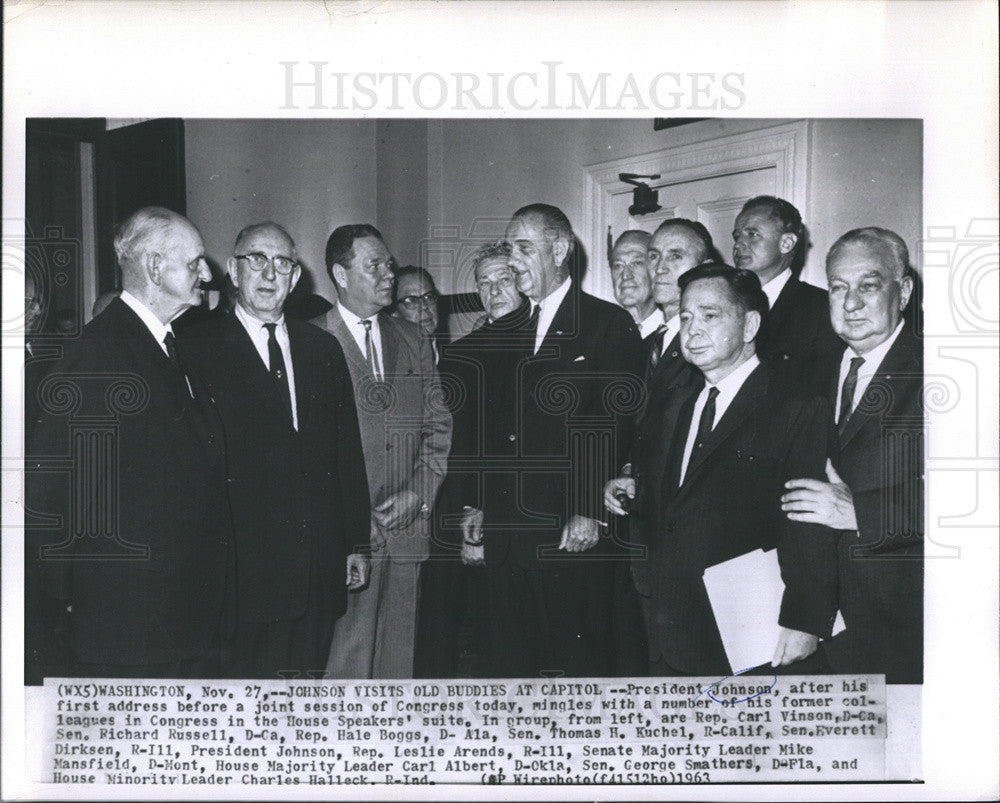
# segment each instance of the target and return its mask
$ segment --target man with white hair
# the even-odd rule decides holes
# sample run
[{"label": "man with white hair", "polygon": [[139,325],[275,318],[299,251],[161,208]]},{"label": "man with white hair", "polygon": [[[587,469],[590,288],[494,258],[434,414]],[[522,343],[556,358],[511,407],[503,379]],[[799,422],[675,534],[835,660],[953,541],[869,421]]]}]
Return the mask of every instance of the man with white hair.
[{"label": "man with white hair", "polygon": [[789,520],[823,525],[838,532],[838,603],[847,628],[825,644],[812,665],[790,670],[844,673],[885,674],[888,683],[921,683],[923,662],[923,435],[924,431],[922,343],[902,319],[914,289],[906,244],[895,232],[871,226],[847,232],[834,243],[826,260],[832,328],[847,347],[826,365],[829,395],[837,425],[838,443],[827,469],[827,482],[802,478],[789,481],[781,504]]},{"label": "man with white hair", "polygon": [[177,352],[171,321],[202,298],[201,282],[210,279],[201,234],[185,217],[164,208],[148,207],[135,212],[120,228],[113,242],[122,274],[122,294],[70,344],[39,390],[42,412],[26,460],[28,506],[40,514],[56,514],[29,530],[29,544],[48,592],[70,606],[71,671],[84,677],[203,677],[217,674],[218,648],[231,537],[218,421],[196,379],[186,373]]}]

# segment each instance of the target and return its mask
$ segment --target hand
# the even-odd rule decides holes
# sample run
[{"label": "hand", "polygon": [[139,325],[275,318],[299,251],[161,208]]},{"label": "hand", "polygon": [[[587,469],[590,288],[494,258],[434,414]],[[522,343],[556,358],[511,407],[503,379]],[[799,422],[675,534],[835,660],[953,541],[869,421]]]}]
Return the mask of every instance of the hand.
[{"label": "hand", "polygon": [[851,490],[840,478],[828,459],[826,468],[826,472],[829,483],[805,478],[791,480],[785,483],[785,487],[790,491],[781,497],[782,509],[790,520],[824,525],[833,529],[854,531],[858,528]]},{"label": "hand", "polygon": [[484,518],[483,510],[465,506],[460,524],[463,538],[463,543],[461,549],[461,560],[464,565],[484,565],[485,561],[484,554],[482,525]]},{"label": "hand", "polygon": [[624,492],[629,499],[634,499],[636,490],[636,483],[633,477],[625,476],[621,476],[608,481],[604,489],[604,504],[606,509],[613,514],[620,516],[628,515],[628,512],[621,505],[616,496]]},{"label": "hand", "polygon": [[563,529],[559,549],[564,549],[568,552],[582,552],[594,547],[599,542],[601,522],[578,515],[574,515]]},{"label": "hand", "polygon": [[815,635],[782,627],[771,663],[771,667],[784,666],[803,659],[815,652],[818,646],[819,639]]},{"label": "hand", "polygon": [[420,499],[412,490],[404,490],[387,498],[373,509],[372,516],[384,529],[396,529],[407,526],[415,519],[421,508],[422,504]]},{"label": "hand", "polygon": [[346,563],[347,567],[346,584],[350,590],[358,590],[364,587],[368,581],[370,569],[370,561],[367,556],[357,553],[348,554]]}]

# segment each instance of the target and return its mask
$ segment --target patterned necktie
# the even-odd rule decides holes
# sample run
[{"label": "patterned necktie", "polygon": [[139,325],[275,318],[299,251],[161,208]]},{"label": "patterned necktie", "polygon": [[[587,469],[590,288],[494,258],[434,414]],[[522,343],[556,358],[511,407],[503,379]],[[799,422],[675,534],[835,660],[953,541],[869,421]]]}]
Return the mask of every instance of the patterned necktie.
[{"label": "patterned necktie", "polygon": [[853,401],[857,383],[859,369],[865,361],[863,357],[855,357],[850,360],[850,367],[842,387],[838,421],[838,433],[842,434],[850,417],[853,406]]},{"label": "patterned necktie", "polygon": [[276,329],[277,323],[264,323],[264,327],[268,330],[268,352],[270,372],[289,417],[292,421],[292,412],[290,392],[286,368],[282,352],[276,338]]},{"label": "patterned necktie", "polygon": [[373,375],[377,381],[382,381],[382,377],[378,369],[373,342],[372,328],[373,322],[369,319],[361,321],[365,329],[365,359]]},{"label": "patterned necktie", "polygon": [[695,450],[700,449],[705,441],[712,431],[715,422],[716,404],[716,398],[719,392],[717,387],[711,386],[709,389],[708,398],[700,417],[694,448]]},{"label": "patterned necktie", "polygon": [[647,379],[651,376],[658,364],[662,353],[667,328],[665,324],[659,327],[651,337],[649,357],[647,365],[646,375]]}]

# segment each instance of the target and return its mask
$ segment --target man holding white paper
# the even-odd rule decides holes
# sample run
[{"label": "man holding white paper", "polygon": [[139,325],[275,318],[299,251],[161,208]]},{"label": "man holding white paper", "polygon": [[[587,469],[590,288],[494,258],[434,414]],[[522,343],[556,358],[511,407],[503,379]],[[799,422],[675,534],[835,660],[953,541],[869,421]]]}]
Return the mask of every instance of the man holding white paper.
[{"label": "man holding white paper", "polygon": [[[632,511],[647,548],[645,569],[653,584],[648,625],[653,674],[724,676],[749,667],[732,666],[720,628],[725,626],[712,604],[702,577],[707,569],[755,551],[777,548],[784,589],[776,619],[777,644],[766,647],[776,666],[804,659],[816,650],[819,639],[830,635],[837,606],[835,540],[815,525],[790,521],[782,515],[779,500],[784,482],[793,477],[823,477],[832,422],[824,401],[758,361],[755,340],[767,311],[767,300],[754,273],[710,261],[690,270],[681,277],[681,346],[685,359],[699,370],[703,380],[672,389],[666,402],[659,446],[651,449]],[[730,588],[731,595],[749,593],[749,584]]]}]

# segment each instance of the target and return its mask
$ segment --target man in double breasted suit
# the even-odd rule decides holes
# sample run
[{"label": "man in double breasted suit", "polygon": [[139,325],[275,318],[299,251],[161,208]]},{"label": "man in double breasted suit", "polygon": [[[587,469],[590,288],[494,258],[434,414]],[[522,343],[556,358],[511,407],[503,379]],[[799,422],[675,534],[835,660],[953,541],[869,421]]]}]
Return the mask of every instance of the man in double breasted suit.
[{"label": "man in double breasted suit", "polygon": [[347,608],[346,586],[359,589],[367,579],[368,559],[354,550],[368,539],[369,527],[368,492],[364,473],[358,470],[363,456],[349,372],[339,343],[324,330],[284,316],[284,304],[301,273],[292,239],[280,225],[268,222],[248,226],[239,233],[226,267],[237,293],[234,311],[185,329],[180,340],[184,362],[208,386],[225,431],[229,499],[234,521],[237,613],[235,637],[228,647],[224,671],[230,677],[275,679],[325,671],[335,620]]},{"label": "man in double breasted suit", "polygon": [[370,494],[372,567],[368,587],[349,596],[347,611],[337,622],[327,670],[329,678],[412,678],[421,563],[429,556],[429,517],[446,470],[453,423],[441,391],[430,342],[415,324],[382,312],[393,300],[392,258],[377,228],[367,224],[339,226],[328,238],[325,263],[338,292],[338,303],[318,322],[338,339],[345,353],[354,388]]},{"label": "man in double breasted suit", "polygon": [[832,247],[827,258],[831,324],[847,348],[827,365],[826,380],[839,435],[826,481],[800,479],[790,482],[782,503],[789,519],[825,525],[837,536],[838,598],[846,629],[822,647],[827,664],[810,667],[812,671],[885,674],[888,683],[922,683],[923,672],[923,433],[924,429],[922,344],[902,319],[913,290],[907,246],[897,234],[881,228],[864,228],[845,233]]},{"label": "man in double breasted suit", "polygon": [[708,262],[686,272],[681,278],[681,349],[702,377],[697,381],[673,387],[667,396],[659,426],[660,440],[637,484],[632,516],[643,537],[646,555],[637,557],[636,579],[648,583],[648,634],[653,674],[724,676],[744,668],[730,666],[703,580],[705,569],[749,552],[776,548],[785,588],[777,623],[781,628],[773,663],[784,665],[815,652],[819,638],[830,635],[836,609],[833,540],[818,527],[784,521],[779,502],[784,481],[799,476],[821,477],[831,428],[824,401],[757,359],[754,341],[768,305],[754,273]]},{"label": "man in double breasted suit", "polygon": [[759,339],[758,354],[762,360],[771,362],[799,381],[808,384],[815,382],[818,363],[840,351],[840,345],[830,326],[826,291],[800,280],[797,273],[801,265],[806,244],[805,231],[800,212],[789,201],[771,196],[756,196],[745,203],[734,224],[733,265],[756,272],[769,303],[768,319]]},{"label": "man in double breasted suit", "polygon": [[185,218],[164,208],[149,207],[138,210],[118,228],[113,245],[122,271],[122,294],[85,327],[79,339],[67,344],[65,354],[39,386],[39,418],[34,427],[26,461],[26,502],[37,518],[28,532],[28,548],[36,567],[47,592],[69,606],[70,670],[81,677],[206,677],[218,675],[218,651],[231,543],[221,433],[207,392],[178,359],[171,321],[201,300],[201,282],[210,278],[200,232]]}]

